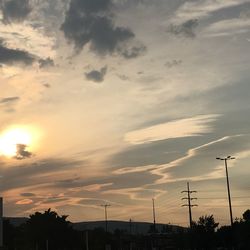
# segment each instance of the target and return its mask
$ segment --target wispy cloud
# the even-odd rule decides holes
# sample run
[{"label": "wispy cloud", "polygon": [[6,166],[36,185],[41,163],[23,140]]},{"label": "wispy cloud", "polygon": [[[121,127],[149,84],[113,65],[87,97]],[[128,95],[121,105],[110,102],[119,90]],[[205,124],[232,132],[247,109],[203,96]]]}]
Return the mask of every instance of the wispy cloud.
[{"label": "wispy cloud", "polygon": [[148,200],[152,198],[153,197],[158,198],[162,195],[166,193],[166,191],[158,189],[151,189],[143,187],[137,187],[135,188],[130,188],[116,189],[112,189],[105,191],[101,192],[104,194],[119,195],[124,195],[128,196],[131,200]]},{"label": "wispy cloud", "polygon": [[146,166],[132,167],[127,167],[118,169],[114,171],[113,170],[113,174],[119,175],[121,174],[136,173],[147,171],[152,169],[156,168],[156,165],[148,165],[150,166]]},{"label": "wispy cloud", "polygon": [[20,200],[15,203],[18,205],[26,205],[34,203],[33,202],[33,200],[31,199],[22,199],[24,200]]},{"label": "wispy cloud", "polygon": [[28,23],[22,23],[24,24],[17,23],[13,23],[10,25],[0,25],[0,29],[1,37],[8,46],[8,48],[14,50],[25,51],[40,58],[54,58],[55,54],[56,54],[55,49],[55,38],[46,34],[41,30],[34,27]]},{"label": "wispy cloud", "polygon": [[202,18],[206,17],[210,15],[214,12],[223,9],[239,5],[248,2],[247,0],[202,0],[200,1],[188,1],[184,3],[184,4],[180,6],[175,15],[175,16],[174,20],[177,21],[181,22],[196,18]]},{"label": "wispy cloud", "polygon": [[177,138],[194,136],[198,136],[202,134],[211,132],[212,130],[210,123],[216,120],[219,115],[213,114],[209,115],[203,115],[197,116],[190,118],[177,120],[164,123],[153,126],[138,130],[130,132],[125,135],[125,141],[126,141],[132,144],[141,144],[155,141],[164,140],[172,138]]},{"label": "wispy cloud", "polygon": [[249,32],[250,28],[250,19],[237,18],[233,18],[233,19],[224,20],[213,23],[206,28],[203,32],[204,36],[214,37],[219,36],[226,36]]},{"label": "wispy cloud", "polygon": [[7,97],[0,99],[0,104],[12,103],[17,101],[21,98],[17,96],[13,96],[15,97]]}]

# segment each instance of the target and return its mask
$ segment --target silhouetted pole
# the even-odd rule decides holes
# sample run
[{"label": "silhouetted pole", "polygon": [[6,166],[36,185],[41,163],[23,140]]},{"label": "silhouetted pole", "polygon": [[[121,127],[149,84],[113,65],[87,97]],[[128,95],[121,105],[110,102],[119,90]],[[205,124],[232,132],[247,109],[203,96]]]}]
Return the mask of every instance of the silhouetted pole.
[{"label": "silhouetted pole", "polygon": [[0,247],[3,247],[3,199],[4,198],[0,197]]},{"label": "silhouetted pole", "polygon": [[153,226],[154,234],[156,231],[156,226],[155,211],[155,200],[156,199],[152,198],[152,202],[153,214]]},{"label": "silhouetted pole", "polygon": [[50,241],[46,240],[46,250],[49,250],[49,242]]},{"label": "silhouetted pole", "polygon": [[129,225],[130,239],[130,250],[132,250],[133,246],[132,248],[132,219],[129,220]]},{"label": "silhouetted pole", "polygon": [[132,219],[130,219],[129,222],[129,230],[131,236],[132,234]]},{"label": "silhouetted pole", "polygon": [[89,240],[88,235],[88,231],[87,229],[85,233],[86,241],[86,250],[89,250],[89,241],[88,238]]},{"label": "silhouetted pole", "polygon": [[112,206],[109,204],[105,204],[100,206],[104,207],[105,213],[105,230],[107,234],[108,228],[108,220],[107,211],[107,207]]},{"label": "silhouetted pole", "polygon": [[192,200],[197,200],[197,198],[191,198],[191,195],[189,194],[194,193],[198,192],[193,190],[191,191],[189,186],[189,182],[187,182],[187,190],[182,191],[181,193],[187,193],[187,197],[182,198],[182,200],[187,200],[188,202],[188,204],[181,205],[184,206],[188,206],[189,210],[189,218],[190,228],[191,228],[193,223],[192,216],[192,207],[197,206],[199,205],[194,204],[193,206],[191,203]]},{"label": "silhouetted pole", "polygon": [[236,158],[234,157],[229,156],[225,158],[222,158],[218,157],[215,159],[224,161],[225,165],[226,175],[227,186],[228,198],[229,205],[230,217],[231,226],[233,226],[233,221],[232,208],[231,201],[230,188],[229,179],[228,172],[227,161],[229,160],[233,160]]}]

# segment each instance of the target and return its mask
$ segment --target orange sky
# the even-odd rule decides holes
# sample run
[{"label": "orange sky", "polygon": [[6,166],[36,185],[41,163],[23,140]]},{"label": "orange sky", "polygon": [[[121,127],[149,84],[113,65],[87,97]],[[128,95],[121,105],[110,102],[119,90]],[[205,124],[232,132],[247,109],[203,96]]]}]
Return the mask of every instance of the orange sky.
[{"label": "orange sky", "polygon": [[[3,0],[0,11],[0,177],[0,190],[4,198],[5,216],[27,216],[35,211],[51,208],[62,214],[69,214],[71,221],[102,220],[104,215],[101,204],[108,203],[112,205],[109,209],[109,218],[116,220],[152,221],[152,198],[155,198],[157,222],[188,225],[187,209],[182,207],[181,194],[189,180],[192,189],[197,190],[198,207],[194,209],[194,219],[206,214],[212,214],[222,224],[229,224],[229,218],[224,167],[223,162],[216,161],[215,157],[233,155],[237,159],[229,163],[233,210],[234,217],[240,217],[245,210],[250,207],[249,178],[250,141],[249,96],[250,3],[246,0],[215,0],[187,1],[175,0],[133,1],[65,0],[23,1],[21,6],[18,0]],[[7,134],[14,129],[26,129],[30,140],[24,140],[22,135],[14,134],[14,139]],[[17,151],[19,157],[13,157],[13,144],[26,144]]]}]

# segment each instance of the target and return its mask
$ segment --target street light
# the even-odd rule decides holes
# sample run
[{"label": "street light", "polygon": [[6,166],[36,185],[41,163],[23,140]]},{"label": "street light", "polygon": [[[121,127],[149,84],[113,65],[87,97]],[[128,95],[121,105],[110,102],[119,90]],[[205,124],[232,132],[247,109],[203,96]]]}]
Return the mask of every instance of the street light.
[{"label": "street light", "polygon": [[107,211],[107,207],[112,206],[109,204],[104,204],[100,206],[104,207],[105,211],[105,231],[107,235],[108,227],[108,220]]},{"label": "street light", "polygon": [[224,158],[218,157],[215,159],[224,161],[225,165],[226,173],[227,186],[228,196],[229,205],[230,215],[231,226],[233,226],[233,219],[232,210],[231,199],[230,190],[229,179],[228,174],[227,161],[230,160],[234,160],[235,158],[236,157],[228,156]]}]

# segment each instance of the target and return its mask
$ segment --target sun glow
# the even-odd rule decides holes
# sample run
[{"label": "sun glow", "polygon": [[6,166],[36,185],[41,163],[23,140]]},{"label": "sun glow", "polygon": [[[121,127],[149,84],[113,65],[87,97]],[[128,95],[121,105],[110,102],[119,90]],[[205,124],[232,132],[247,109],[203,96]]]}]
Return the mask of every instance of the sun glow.
[{"label": "sun glow", "polygon": [[27,128],[21,127],[14,127],[5,131],[1,134],[0,135],[0,155],[2,155],[8,157],[13,157],[17,155],[18,145],[24,145],[30,149],[31,146],[32,148],[33,141],[32,130]]}]

